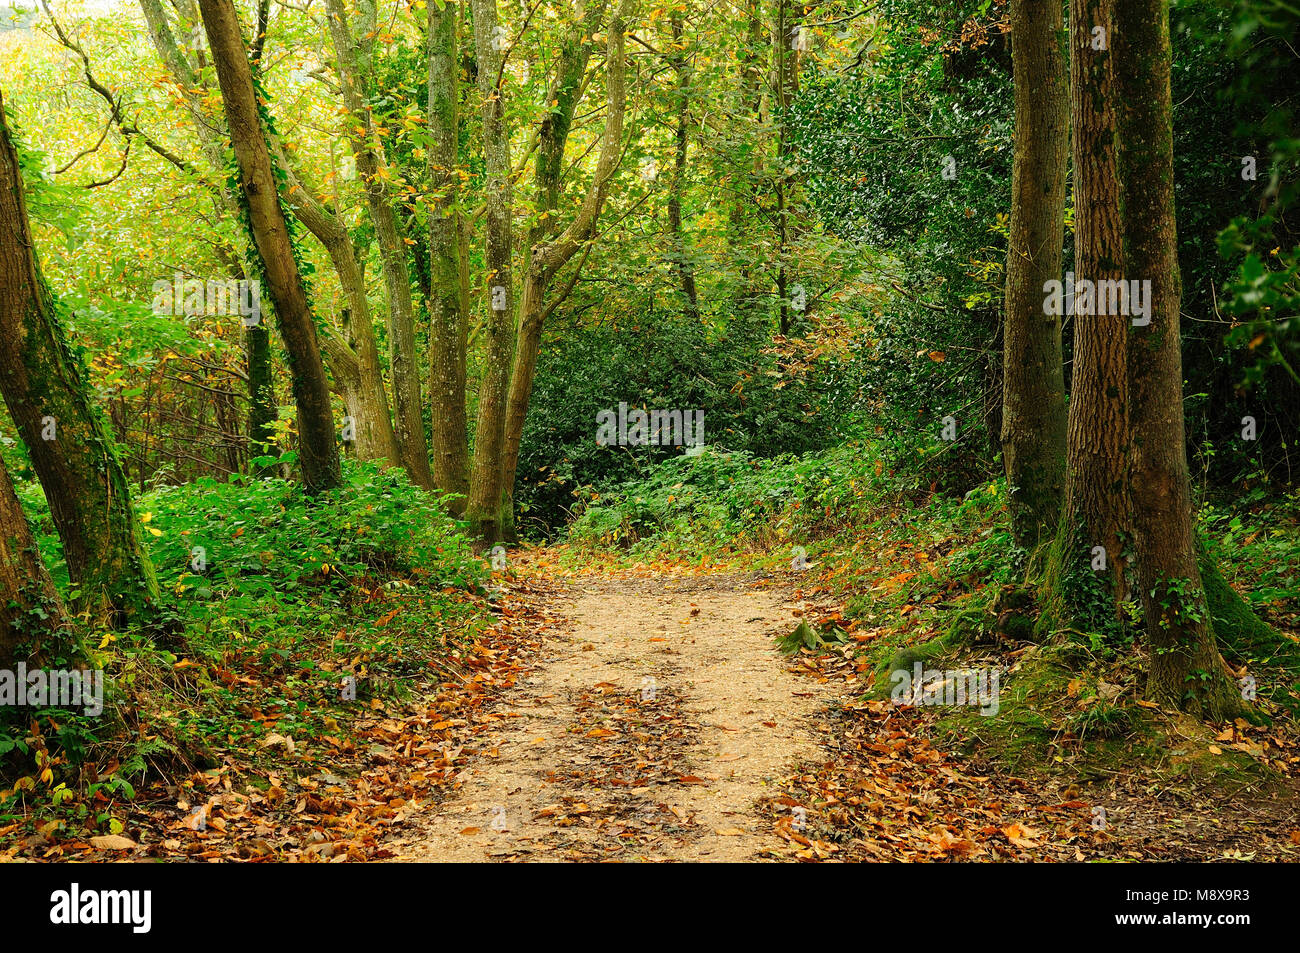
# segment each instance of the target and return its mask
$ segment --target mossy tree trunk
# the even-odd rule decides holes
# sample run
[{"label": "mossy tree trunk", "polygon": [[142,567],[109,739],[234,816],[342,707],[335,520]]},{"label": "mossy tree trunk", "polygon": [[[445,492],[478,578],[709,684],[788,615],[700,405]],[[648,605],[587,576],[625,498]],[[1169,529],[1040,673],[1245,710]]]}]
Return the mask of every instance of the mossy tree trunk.
[{"label": "mossy tree trunk", "polygon": [[685,301],[687,318],[694,324],[699,320],[698,295],[693,265],[687,252],[682,217],[682,197],[685,190],[690,140],[690,112],[693,77],[691,62],[683,37],[683,16],[679,12],[673,16],[671,25],[673,46],[672,64],[677,77],[674,175],[667,204],[667,214],[672,247],[673,265]]},{"label": "mossy tree trunk", "polygon": [[346,227],[301,180],[280,143],[274,142],[275,155],[286,174],[289,186],[284,202],[321,244],[331,261],[348,305],[343,310],[345,338],[325,333],[322,344],[326,361],[335,379],[348,390],[347,400],[355,431],[355,450],[359,458],[365,460],[383,460],[393,465],[400,465],[400,457],[373,327],[373,319],[366,291],[364,273],[354,244]]},{"label": "mossy tree trunk", "polygon": [[464,511],[469,487],[469,460],[466,401],[468,317],[461,291],[462,264],[466,257],[460,201],[459,122],[459,5],[430,3],[428,13],[428,102],[429,132],[432,143],[428,162],[433,194],[429,224],[430,288],[430,366],[429,389],[433,444],[433,477],[438,490],[458,496],[449,504],[456,515]]},{"label": "mossy tree trunk", "polygon": [[[394,427],[401,464],[413,483],[430,490],[434,485],[423,421],[419,366],[415,351],[414,312],[406,242],[388,189],[384,163],[376,144],[378,134],[367,103],[369,97],[364,68],[371,40],[354,38],[342,0],[326,0],[327,17],[336,55],[336,70],[345,106],[350,116],[349,141],[363,187],[378,247],[388,302],[390,360],[395,404]],[[374,32],[375,9],[370,0],[363,0],[361,30],[372,36]]]},{"label": "mossy tree trunk", "polygon": [[[599,154],[589,187],[575,216],[559,235],[530,249],[521,302],[518,346],[511,380],[505,426],[501,482],[504,498],[504,524],[513,531],[513,493],[523,432],[539,357],[544,321],[574,285],[585,258],[578,261],[563,290],[547,298],[551,282],[579,251],[590,246],[613,176],[621,161],[624,147],[623,130],[626,108],[626,81],[625,32],[634,0],[621,0],[607,27],[605,64],[606,114]],[[591,51],[575,50],[576,76],[582,76]],[[550,145],[561,157],[567,137],[567,122],[564,135]],[[580,88],[574,86],[570,111],[578,104]],[[596,27],[584,24],[585,36],[593,35]],[[558,205],[559,179],[554,180]]]},{"label": "mossy tree trunk", "polygon": [[510,130],[506,120],[504,92],[500,84],[503,53],[496,0],[472,0],[473,22],[478,84],[481,100],[483,153],[486,176],[486,228],[485,245],[486,287],[489,312],[484,329],[486,337],[485,369],[480,384],[472,474],[466,514],[473,534],[488,544],[502,538],[503,484],[502,456],[505,439],[505,422],[516,336],[512,259],[513,249],[513,172],[510,161]]},{"label": "mossy tree trunk", "polygon": [[159,592],[152,566],[143,545],[126,478],[102,414],[91,403],[85,368],[67,340],[55,300],[41,274],[27,211],[18,155],[3,113],[4,105],[0,97],[0,388],[44,490],[62,544],[71,579],[80,593],[73,608],[116,622],[148,618],[159,603]]},{"label": "mossy tree trunk", "polygon": [[1151,660],[1146,692],[1151,700],[1218,721],[1240,712],[1243,703],[1220,656],[1198,564],[1184,428],[1180,324],[1181,285],[1177,258],[1170,79],[1171,54],[1168,27],[1168,0],[1125,0],[1116,10],[1115,55],[1120,122],[1120,173],[1124,214],[1126,268],[1131,278],[1151,282],[1149,324],[1131,327],[1129,341],[1130,418],[1132,429],[1130,489],[1137,570]]},{"label": "mossy tree trunk", "polygon": [[220,87],[228,127],[240,174],[240,182],[254,239],[286,351],[298,418],[300,464],[305,489],[313,493],[340,486],[342,481],[329,392],[315,326],[304,283],[295,255],[260,117],[251,70],[237,16],[231,0],[200,0],[200,10]]},{"label": "mossy tree trunk", "polygon": [[1010,493],[1011,526],[1018,546],[1031,550],[1054,533],[1058,527],[1065,481],[1066,417],[1062,355],[1061,317],[1044,309],[1044,284],[1062,277],[1065,187],[1069,142],[1069,82],[1061,0],[1015,0],[1010,13],[1015,97],[1015,127],[1010,225],[1005,294],[1001,446]]}]

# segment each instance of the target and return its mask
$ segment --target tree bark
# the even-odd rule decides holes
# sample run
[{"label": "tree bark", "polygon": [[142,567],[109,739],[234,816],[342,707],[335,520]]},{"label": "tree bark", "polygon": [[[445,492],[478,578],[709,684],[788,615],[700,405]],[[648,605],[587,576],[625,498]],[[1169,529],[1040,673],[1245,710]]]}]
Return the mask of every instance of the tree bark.
[{"label": "tree bark", "polygon": [[674,176],[667,206],[674,267],[686,304],[686,315],[695,323],[699,318],[698,296],[693,265],[687,255],[682,216],[682,199],[685,189],[689,144],[690,101],[693,74],[683,41],[683,18],[679,12],[672,18],[673,63],[677,78],[677,89]]},{"label": "tree bark", "polygon": [[261,125],[252,75],[232,0],[200,0],[200,10],[217,74],[253,236],[275,311],[280,334],[285,344],[298,417],[300,465],[306,490],[313,493],[339,486],[342,481],[328,389],[315,325],[278,192],[266,139]]},{"label": "tree bark", "polygon": [[1178,266],[1174,187],[1168,0],[1125,0],[1116,10],[1116,69],[1120,108],[1120,168],[1125,227],[1125,266],[1130,278],[1151,281],[1150,323],[1131,328],[1128,345],[1132,435],[1130,487],[1137,568],[1151,659],[1146,691],[1150,700],[1214,720],[1225,720],[1244,708],[1215,643],[1214,629],[1199,568],[1185,443],[1180,328],[1181,281]]},{"label": "tree bark", "polygon": [[344,101],[353,123],[349,140],[364,187],[364,191],[379,250],[389,308],[390,363],[392,370],[395,404],[395,430],[401,463],[413,483],[431,490],[434,486],[423,422],[419,367],[415,353],[414,310],[406,246],[385,182],[384,162],[377,151],[375,126],[365,101],[366,93],[357,50],[341,0],[326,0],[327,15],[336,53],[337,70]]},{"label": "tree bark", "polygon": [[498,83],[503,67],[497,28],[499,24],[496,0],[472,0],[478,85],[481,97],[483,151],[486,177],[486,281],[489,312],[485,327],[487,341],[484,373],[480,384],[471,485],[466,513],[473,534],[487,544],[501,539],[503,502],[503,449],[505,440],[506,404],[509,396],[516,335],[512,267],[513,239],[512,230],[513,194],[510,146],[503,92]]},{"label": "tree bark", "polygon": [[[1067,477],[1062,521],[1049,559],[1044,620],[1106,629],[1118,618],[1125,593],[1123,543],[1129,528],[1126,460],[1129,434],[1126,354],[1128,318],[1120,314],[1075,314],[1074,361],[1067,430]],[[1076,280],[1121,280],[1123,265],[1122,231],[1116,147],[1116,92],[1111,45],[1114,31],[1113,0],[1070,0],[1071,123],[1074,159]],[[1078,307],[1096,312],[1095,302],[1083,301]]]},{"label": "tree bark", "polygon": [[1044,314],[1044,283],[1062,278],[1065,188],[1069,142],[1069,83],[1061,0],[1012,0],[1011,28],[1015,97],[1015,133],[1010,224],[1006,273],[1001,444],[1010,495],[1012,530],[1018,545],[1029,550],[1056,533],[1065,483],[1066,416],[1060,315]]},{"label": "tree bark", "polygon": [[618,167],[623,151],[623,128],[626,106],[625,31],[633,0],[622,0],[608,25],[606,69],[607,114],[597,163],[589,189],[575,217],[558,237],[532,250],[523,288],[518,345],[511,382],[505,430],[502,487],[507,497],[506,518],[513,520],[511,496],[517,469],[521,440],[540,350],[542,330],[545,319],[558,302],[546,302],[546,293],[551,281],[563,266],[591,239],[607,194],[611,177]]},{"label": "tree bark", "polygon": [[372,313],[366,291],[364,275],[355,247],[346,228],[303,183],[286,156],[280,142],[273,144],[278,161],[287,174],[288,188],[284,200],[294,214],[320,242],[330,259],[348,304],[344,316],[345,329],[351,340],[345,342],[356,364],[355,378],[340,362],[348,360],[338,348],[339,341],[326,341],[324,348],[327,363],[337,379],[356,389],[355,397],[348,396],[349,413],[355,424],[357,455],[364,460],[385,460],[394,465],[400,465],[397,439],[394,432],[389,401],[374,333]]},{"label": "tree bark", "polygon": [[460,207],[459,118],[459,4],[428,4],[428,102],[429,132],[433,143],[429,156],[429,172],[433,193],[429,224],[430,279],[430,369],[429,388],[433,443],[433,478],[438,489],[454,496],[449,505],[457,516],[465,510],[469,489],[469,461],[466,402],[466,355],[468,339],[468,317],[461,294],[462,263],[466,256]]},{"label": "tree bark", "polygon": [[66,337],[54,299],[41,274],[30,224],[17,152],[4,116],[4,103],[0,97],[0,389],[45,492],[53,521],[61,538],[70,576],[81,593],[73,608],[116,622],[147,618],[159,604],[159,590],[131,502],[128,483],[101,412],[92,407],[85,369]]}]

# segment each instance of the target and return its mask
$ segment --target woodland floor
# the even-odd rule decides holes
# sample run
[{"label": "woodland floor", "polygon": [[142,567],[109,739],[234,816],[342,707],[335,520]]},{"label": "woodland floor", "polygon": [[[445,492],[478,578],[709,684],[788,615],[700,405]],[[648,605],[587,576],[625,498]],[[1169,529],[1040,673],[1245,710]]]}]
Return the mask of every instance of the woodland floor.
[{"label": "woodland floor", "polygon": [[[243,862],[450,861],[1283,860],[1300,858],[1300,747],[1293,726],[1191,725],[1161,711],[1149,714],[1164,729],[1157,746],[1136,751],[1139,738],[1115,738],[1116,760],[1099,760],[1066,735],[1008,761],[984,741],[999,719],[956,721],[943,708],[898,706],[863,695],[869,664],[860,651],[881,635],[848,622],[846,642],[783,656],[774,643],[805,618],[821,628],[840,618],[843,602],[808,576],[667,563],[590,567],[576,576],[549,550],[519,552],[487,629],[447,654],[426,681],[399,700],[375,697],[342,707],[327,736],[282,734],[275,714],[248,710],[274,730],[251,751],[226,751],[219,766],[148,786],[123,814],[123,835],[89,837],[50,823],[5,826],[0,860],[173,860]],[[1182,765],[1254,760],[1265,754],[1273,773],[1199,776]],[[1005,667],[1004,696],[1030,646],[1008,647],[979,663]],[[1062,711],[1076,700],[1057,696],[1042,704]],[[249,681],[236,671],[213,677]]]},{"label": "woodland floor", "polygon": [[[514,682],[496,701],[494,725],[452,792],[384,846],[399,861],[564,861],[924,860],[1277,859],[1300,856],[1300,819],[1294,790],[1267,793],[1247,787],[1230,799],[1187,783],[1116,773],[1114,779],[1082,789],[1064,772],[1021,778],[936,746],[933,711],[862,700],[851,652],[783,657],[772,641],[804,616],[827,610],[780,576],[736,575],[579,577],[543,590],[551,625]],[[1093,824],[1098,804],[1107,810],[1104,831]]]},{"label": "woodland floor", "polygon": [[771,795],[791,764],[817,756],[818,712],[834,698],[831,686],[801,679],[785,667],[771,640],[794,608],[787,595],[759,580],[733,577],[577,579],[556,594],[567,622],[545,642],[530,668],[502,702],[504,719],[484,744],[485,755],[468,770],[462,789],[419,821],[402,846],[390,845],[401,860],[567,859],[745,860],[780,849],[784,843],[754,805]]}]

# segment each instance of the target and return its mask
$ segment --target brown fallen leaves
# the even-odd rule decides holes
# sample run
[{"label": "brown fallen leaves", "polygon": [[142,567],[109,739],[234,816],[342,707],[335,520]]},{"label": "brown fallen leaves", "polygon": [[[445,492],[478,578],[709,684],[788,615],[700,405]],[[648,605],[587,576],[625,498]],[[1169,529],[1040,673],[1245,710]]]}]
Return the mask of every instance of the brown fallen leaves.
[{"label": "brown fallen leaves", "polygon": [[1052,794],[1012,777],[995,778],[970,772],[957,757],[936,748],[924,734],[925,714],[919,710],[894,707],[888,702],[866,701],[847,704],[830,717],[825,737],[830,758],[787,780],[785,796],[772,799],[769,809],[779,835],[791,843],[790,856],[803,860],[1076,860],[1107,834],[1092,828],[1089,805],[1081,801],[1063,804]]},{"label": "brown fallen leaves", "polygon": [[[418,686],[412,702],[359,702],[336,717],[338,730],[312,739],[273,731],[264,736],[257,751],[223,753],[224,763],[217,769],[194,773],[173,788],[159,783],[143,789],[124,817],[127,836],[111,835],[48,843],[32,853],[35,860],[152,858],[214,862],[343,862],[387,858],[384,840],[413,814],[457,787],[466,764],[478,751],[478,738],[506,715],[494,710],[501,693],[510,688],[537,643],[539,630],[553,622],[535,595],[542,583],[520,583],[501,606],[500,621],[463,650],[455,666],[448,662],[443,679]],[[265,767],[270,755],[275,767]]]}]

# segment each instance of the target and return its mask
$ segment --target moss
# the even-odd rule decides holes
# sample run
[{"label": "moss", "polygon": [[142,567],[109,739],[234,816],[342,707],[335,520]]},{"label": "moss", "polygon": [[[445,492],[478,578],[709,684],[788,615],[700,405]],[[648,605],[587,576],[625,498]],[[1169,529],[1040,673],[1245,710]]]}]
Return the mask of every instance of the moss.
[{"label": "moss", "polygon": [[1059,733],[1047,713],[1058,707],[1057,698],[1065,693],[1073,672],[1067,654],[1056,648],[1046,647],[1033,650],[1014,671],[1002,677],[1000,684],[998,713],[991,717],[982,716],[978,709],[956,707],[944,710],[938,730],[948,732],[969,753],[977,752],[1014,767],[1024,763],[1049,762],[1055,751],[1053,740]]},{"label": "moss", "polygon": [[1225,657],[1238,664],[1245,661],[1282,662],[1288,670],[1300,672],[1300,647],[1260,619],[1248,604],[1231,587],[1218,568],[1217,563],[1202,545],[1198,547],[1198,561],[1206,600],[1217,639]]},{"label": "moss", "polygon": [[991,631],[993,619],[986,604],[978,604],[961,609],[952,616],[945,629],[944,635],[953,645],[970,644],[980,641]]},{"label": "moss", "polygon": [[942,656],[959,647],[963,642],[961,635],[950,629],[937,637],[919,644],[896,648],[885,663],[877,666],[869,696],[875,698],[889,698],[892,689],[890,674],[895,671],[912,669],[917,662],[923,663]]}]

